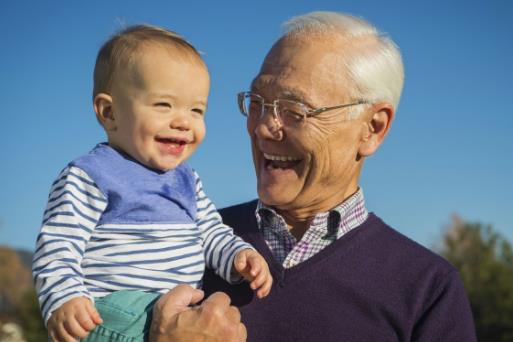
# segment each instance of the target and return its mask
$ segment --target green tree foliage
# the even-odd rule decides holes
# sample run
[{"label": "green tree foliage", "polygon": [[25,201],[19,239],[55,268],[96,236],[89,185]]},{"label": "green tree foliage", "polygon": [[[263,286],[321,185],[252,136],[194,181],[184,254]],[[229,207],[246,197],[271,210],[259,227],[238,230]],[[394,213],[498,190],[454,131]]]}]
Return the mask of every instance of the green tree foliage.
[{"label": "green tree foliage", "polygon": [[25,338],[27,342],[34,342],[47,341],[48,337],[46,328],[45,328],[35,290],[32,288],[24,293],[22,300],[16,311],[16,317],[22,329]]},{"label": "green tree foliage", "polygon": [[465,286],[471,304],[477,331],[478,340],[485,342],[513,341],[513,251],[510,243],[493,230],[492,226],[479,223],[470,223],[466,222],[455,216],[443,239],[441,254],[455,266],[459,271]]}]

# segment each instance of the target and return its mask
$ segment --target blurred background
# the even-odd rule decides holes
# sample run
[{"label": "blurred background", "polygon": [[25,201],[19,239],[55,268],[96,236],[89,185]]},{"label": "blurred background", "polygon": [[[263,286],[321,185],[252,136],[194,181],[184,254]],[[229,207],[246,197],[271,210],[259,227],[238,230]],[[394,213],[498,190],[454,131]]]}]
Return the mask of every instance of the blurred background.
[{"label": "blurred background", "polygon": [[98,48],[113,33],[129,25],[143,23],[159,25],[180,33],[202,52],[211,73],[212,85],[207,114],[207,138],[189,163],[201,174],[207,193],[219,208],[256,198],[254,173],[244,118],[238,114],[235,93],[248,88],[269,48],[281,32],[281,24],[291,17],[317,10],[341,11],[365,18],[391,36],[403,54],[406,76],[404,91],[390,135],[378,153],[367,161],[361,180],[368,207],[397,230],[446,257],[459,268],[471,300],[480,341],[513,341],[513,255],[511,250],[513,211],[513,118],[509,107],[513,96],[513,2],[508,0],[444,1],[370,1],[243,1],[193,2],[149,1],[143,4],[135,1],[42,2],[0,1],[0,29],[3,33],[0,57],[0,145],[0,180],[0,341],[46,341],[31,283],[30,261],[50,185],[63,167],[72,159],[85,153],[106,138],[92,111],[92,72]]}]

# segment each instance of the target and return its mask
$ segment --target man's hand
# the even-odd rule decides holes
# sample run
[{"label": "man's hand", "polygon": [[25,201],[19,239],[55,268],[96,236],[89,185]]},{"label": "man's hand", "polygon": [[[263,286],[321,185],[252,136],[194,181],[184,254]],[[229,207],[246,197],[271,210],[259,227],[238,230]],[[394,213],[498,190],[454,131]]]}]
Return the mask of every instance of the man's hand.
[{"label": "man's hand", "polygon": [[234,268],[239,273],[249,282],[252,289],[257,291],[257,297],[260,298],[266,297],[269,293],[272,285],[273,279],[270,273],[268,265],[264,258],[259,253],[252,249],[245,249],[236,254],[234,261]]},{"label": "man's hand", "polygon": [[216,341],[225,342],[241,342],[246,340],[246,329],[240,321],[240,313],[237,308],[230,306],[230,298],[224,293],[215,293],[208,298],[199,306],[190,309],[189,305],[198,303],[204,296],[203,292],[186,285],[179,285],[160,298],[154,306],[152,324],[150,331],[150,342],[212,342]]},{"label": "man's hand", "polygon": [[76,342],[78,338],[85,338],[95,327],[103,322],[99,314],[92,304],[91,300],[85,297],[76,297],[66,302],[52,313],[48,321],[48,332],[53,342]]}]

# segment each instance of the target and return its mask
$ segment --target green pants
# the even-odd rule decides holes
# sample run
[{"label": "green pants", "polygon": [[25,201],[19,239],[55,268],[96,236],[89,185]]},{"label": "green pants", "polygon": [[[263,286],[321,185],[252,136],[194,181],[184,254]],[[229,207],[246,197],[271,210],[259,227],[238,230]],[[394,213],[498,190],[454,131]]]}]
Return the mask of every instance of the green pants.
[{"label": "green pants", "polygon": [[95,300],[95,306],[104,322],[103,324],[98,326],[89,334],[87,338],[82,340],[86,342],[144,342],[148,341],[149,333],[151,322],[153,306],[160,295],[159,293],[150,293],[138,291],[124,291],[115,292],[105,297]]}]

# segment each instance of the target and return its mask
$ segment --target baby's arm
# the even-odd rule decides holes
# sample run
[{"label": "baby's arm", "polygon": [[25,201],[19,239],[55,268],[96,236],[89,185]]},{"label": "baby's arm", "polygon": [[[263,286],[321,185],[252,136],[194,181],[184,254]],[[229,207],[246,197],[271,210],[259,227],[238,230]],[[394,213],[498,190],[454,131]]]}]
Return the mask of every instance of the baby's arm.
[{"label": "baby's arm", "polygon": [[86,244],[89,240],[100,216],[107,204],[105,197],[84,171],[75,167],[66,167],[52,186],[43,220],[41,231],[37,239],[37,244],[33,260],[33,274],[40,304],[45,322],[49,319],[51,313],[74,297],[90,296],[84,284],[81,263]]},{"label": "baby's arm", "polygon": [[83,297],[75,297],[66,302],[53,312],[48,321],[48,331],[52,341],[59,342],[75,342],[77,338],[84,338],[99,324],[104,323],[89,298]]},{"label": "baby's arm", "polygon": [[201,233],[203,244],[203,248],[207,267],[213,270],[218,275],[229,282],[236,282],[241,280],[241,277],[235,273],[236,278],[232,277],[233,262],[236,254],[243,249],[252,248],[250,245],[234,234],[232,229],[223,223],[220,215],[213,204],[203,191],[202,184],[197,173],[194,173],[196,182],[196,192],[197,212],[196,223]]},{"label": "baby's arm", "polygon": [[252,289],[257,291],[258,298],[266,297],[269,293],[272,285],[273,279],[270,273],[268,265],[264,258],[254,249],[243,249],[235,255],[234,266],[235,270],[239,273],[249,282]]}]

